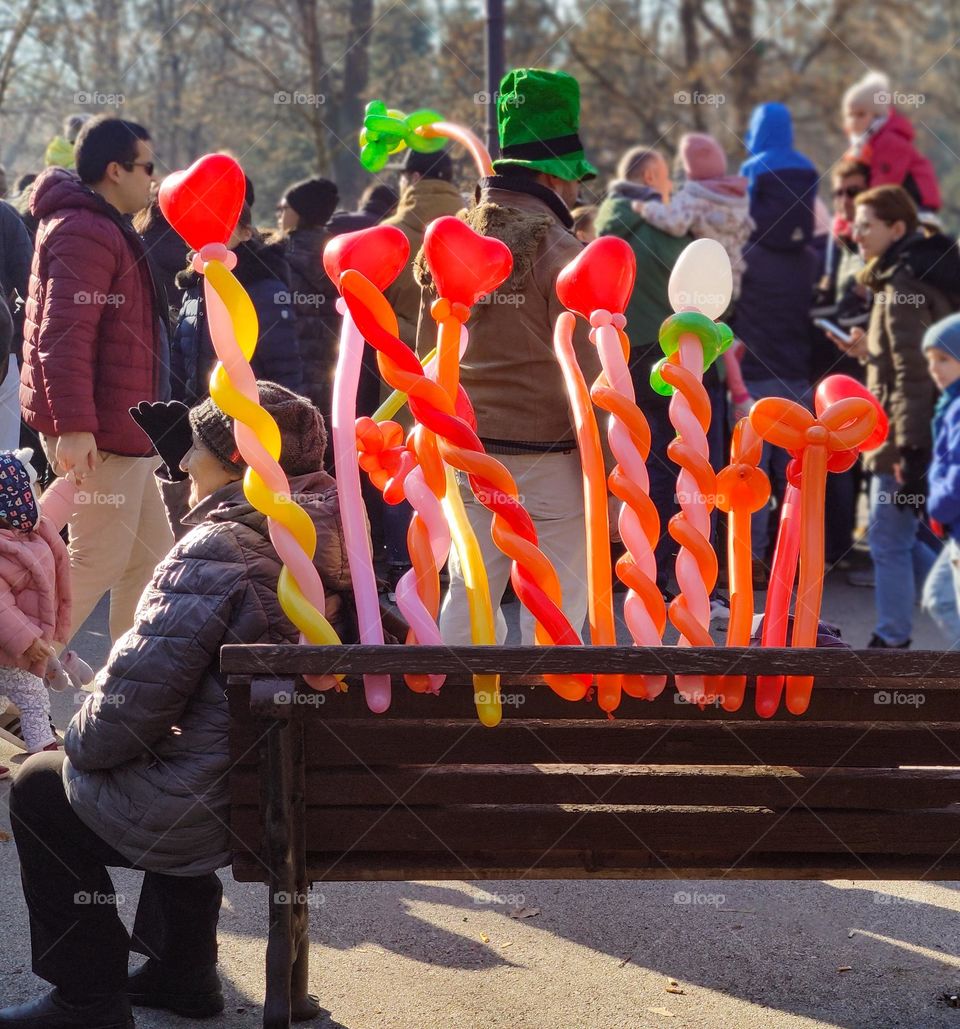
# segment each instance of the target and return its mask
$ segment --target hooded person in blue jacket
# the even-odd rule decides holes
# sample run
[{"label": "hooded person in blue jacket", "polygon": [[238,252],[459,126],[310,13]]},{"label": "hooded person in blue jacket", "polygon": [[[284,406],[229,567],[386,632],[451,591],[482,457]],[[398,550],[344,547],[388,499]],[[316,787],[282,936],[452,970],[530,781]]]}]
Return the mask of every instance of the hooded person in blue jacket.
[{"label": "hooded person in blue jacket", "polygon": [[931,377],[941,391],[935,407],[932,427],[934,440],[933,457],[927,476],[927,513],[941,526],[946,537],[946,544],[928,575],[923,589],[923,606],[953,646],[960,642],[960,511],[960,314],[953,314],[932,325],[925,333],[922,345]]},{"label": "hooded person in blue jacket", "polygon": [[[740,366],[747,390],[753,400],[772,396],[785,397],[810,407],[814,331],[808,318],[819,264],[812,246],[817,171],[811,161],[794,149],[792,120],[788,108],[780,103],[764,103],[754,110],[745,142],[749,155],[739,171],[748,181],[750,212],[756,227],[744,250],[745,269],[740,296],[730,323],[746,349]],[[765,444],[762,465],[773,483],[773,496],[781,497],[786,484],[786,451]],[[753,515],[754,557],[760,562],[769,550],[769,507]]]},{"label": "hooded person in blue jacket", "polygon": [[[256,378],[275,382],[297,393],[303,389],[303,368],[295,324],[294,297],[290,290],[290,268],[284,256],[282,243],[272,244],[265,242],[253,226],[250,206],[246,202],[228,246],[238,256],[234,274],[249,296],[255,308],[258,324],[258,341],[251,363]],[[209,396],[209,379],[217,360],[209,330],[202,279],[189,265],[175,280],[184,297],[171,346],[171,397],[192,407]]]}]

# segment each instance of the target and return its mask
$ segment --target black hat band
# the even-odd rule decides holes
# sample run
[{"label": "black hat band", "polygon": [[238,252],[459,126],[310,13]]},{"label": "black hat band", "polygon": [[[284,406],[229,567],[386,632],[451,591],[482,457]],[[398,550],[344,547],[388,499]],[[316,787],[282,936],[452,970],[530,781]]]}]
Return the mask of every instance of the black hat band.
[{"label": "black hat band", "polygon": [[568,135],[545,140],[538,140],[501,147],[501,159],[534,160],[545,160],[562,157],[568,154],[583,151],[583,146],[578,133]]}]

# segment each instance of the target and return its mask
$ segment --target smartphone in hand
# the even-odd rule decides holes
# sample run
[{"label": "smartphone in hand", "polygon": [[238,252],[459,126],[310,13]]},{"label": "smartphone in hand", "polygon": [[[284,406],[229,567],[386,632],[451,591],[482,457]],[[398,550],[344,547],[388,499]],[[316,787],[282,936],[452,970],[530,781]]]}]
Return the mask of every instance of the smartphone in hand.
[{"label": "smartphone in hand", "polygon": [[825,318],[818,318],[814,320],[814,324],[823,331],[835,337],[845,344],[852,343],[852,335],[846,332],[833,322]]}]

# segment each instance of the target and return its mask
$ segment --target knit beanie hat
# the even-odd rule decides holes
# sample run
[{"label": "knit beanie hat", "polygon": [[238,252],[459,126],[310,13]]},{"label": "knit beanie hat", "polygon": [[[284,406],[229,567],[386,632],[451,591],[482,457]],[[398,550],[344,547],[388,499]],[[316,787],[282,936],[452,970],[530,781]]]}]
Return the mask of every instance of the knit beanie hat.
[{"label": "knit beanie hat", "polygon": [[691,133],[683,136],[680,141],[679,152],[687,179],[694,181],[720,178],[726,175],[727,167],[726,155],[717,141],[711,135],[699,133]]},{"label": "knit beanie hat", "polygon": [[74,114],[66,117],[63,124],[63,129],[62,136],[71,144],[75,144],[80,131],[83,127],[93,117],[89,114]]},{"label": "knit beanie hat", "polygon": [[[281,451],[279,462],[285,473],[291,477],[322,470],[327,438],[324,420],[318,409],[306,398],[278,384],[267,381],[257,381],[261,405],[276,420],[281,436]],[[237,447],[233,430],[233,419],[220,410],[212,400],[208,398],[188,412],[190,424],[196,439],[216,457],[226,468],[239,474],[247,467]]]},{"label": "knit beanie hat", "polygon": [[36,474],[30,463],[33,453],[31,449],[0,452],[0,527],[28,532],[36,528],[40,518],[40,513],[34,489]]},{"label": "knit beanie hat", "polygon": [[870,70],[845,92],[843,100],[844,109],[854,104],[860,105],[873,110],[878,114],[886,114],[891,104],[890,84],[889,77],[882,72]]},{"label": "knit beanie hat", "polygon": [[361,210],[379,220],[385,218],[393,212],[397,205],[399,199],[398,195],[391,187],[381,183],[365,191],[361,198]]},{"label": "knit beanie hat", "polygon": [[322,226],[327,222],[336,208],[339,198],[338,187],[330,180],[318,177],[304,180],[290,187],[284,195],[285,201],[300,217],[305,226]]},{"label": "knit beanie hat", "polygon": [[960,362],[960,314],[952,314],[933,324],[926,330],[922,344],[923,351],[934,349],[942,350]]}]

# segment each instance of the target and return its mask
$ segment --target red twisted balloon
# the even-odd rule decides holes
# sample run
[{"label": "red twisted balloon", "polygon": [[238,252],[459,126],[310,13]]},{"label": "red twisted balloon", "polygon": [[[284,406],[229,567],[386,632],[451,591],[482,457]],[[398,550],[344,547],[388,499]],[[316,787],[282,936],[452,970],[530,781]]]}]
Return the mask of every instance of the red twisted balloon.
[{"label": "red twisted balloon", "polygon": [[[445,462],[466,474],[476,497],[494,515],[491,531],[494,542],[513,562],[510,578],[519,600],[535,616],[537,642],[572,645],[582,642],[561,609],[561,590],[555,569],[539,548],[534,523],[519,502],[517,485],[506,468],[494,458],[486,454],[483,445],[444,388],[426,377],[418,357],[396,337],[396,318],[382,293],[359,272],[348,270],[341,277],[341,293],[361,334],[378,352],[379,371],[390,386],[407,394],[410,411],[421,425],[436,434],[439,453]],[[545,675],[545,680],[559,695],[569,700],[581,700],[590,688],[590,675]]]}]

